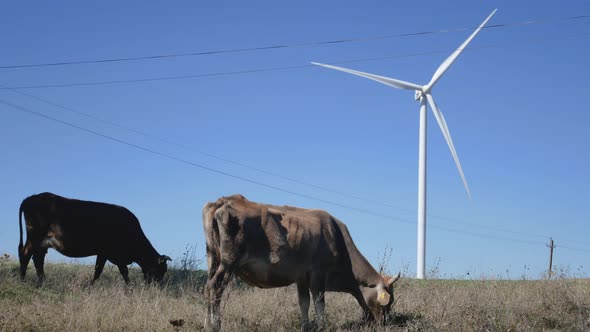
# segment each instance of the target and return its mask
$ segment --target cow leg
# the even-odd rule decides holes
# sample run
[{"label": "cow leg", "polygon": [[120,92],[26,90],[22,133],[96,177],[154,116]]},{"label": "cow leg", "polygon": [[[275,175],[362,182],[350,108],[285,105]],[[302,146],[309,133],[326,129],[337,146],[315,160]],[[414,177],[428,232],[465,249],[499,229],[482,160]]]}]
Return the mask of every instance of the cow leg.
[{"label": "cow leg", "polygon": [[126,284],[129,284],[130,282],[129,276],[128,275],[129,273],[127,265],[123,264],[117,264],[118,268]]},{"label": "cow leg", "polygon": [[23,247],[19,245],[19,254],[20,270],[20,274],[21,280],[24,280],[26,275],[27,268],[33,253],[31,244],[28,240]]},{"label": "cow leg", "polygon": [[222,296],[225,289],[231,278],[232,273],[226,266],[226,265],[222,263],[218,267],[216,272],[208,282],[206,288],[209,296],[208,311],[208,316],[206,320],[205,326],[216,331],[219,331],[221,327],[220,312],[220,305]]},{"label": "cow leg", "polygon": [[34,265],[36,270],[38,279],[37,283],[37,287],[42,285],[45,278],[44,269],[44,259],[47,252],[47,250],[42,248],[40,248],[36,250],[35,251],[32,258],[33,258]]},{"label": "cow leg", "polygon": [[301,327],[302,331],[309,331],[309,317],[308,317],[310,302],[310,294],[309,285],[306,281],[297,283],[298,297],[299,305],[301,314],[300,318],[301,322]]},{"label": "cow leg", "polygon": [[98,255],[96,260],[94,276],[92,282],[93,283],[99,278],[102,272],[107,260],[104,256]]},{"label": "cow leg", "polygon": [[319,330],[323,330],[325,323],[325,316],[324,312],[325,306],[325,300],[324,296],[325,290],[325,279],[323,275],[317,276],[312,276],[311,281],[311,292],[314,303],[315,309],[316,320],[316,324]]},{"label": "cow leg", "polygon": [[220,264],[220,260],[215,251],[210,249],[209,245],[207,245],[207,259],[208,271],[207,282],[203,290],[204,297],[208,304],[208,310],[205,323],[205,327],[210,325],[211,310],[211,306],[210,304],[212,300],[211,295],[212,286],[212,281],[216,274]]},{"label": "cow leg", "polygon": [[206,248],[207,257],[208,275],[208,280],[211,280],[215,274],[220,264],[220,259],[215,251],[211,249],[209,245],[207,245]]},{"label": "cow leg", "polygon": [[355,298],[361,307],[363,311],[363,321],[365,322],[369,322],[374,320],[373,315],[371,312],[364,299],[361,292],[359,291],[356,292],[352,294]]}]

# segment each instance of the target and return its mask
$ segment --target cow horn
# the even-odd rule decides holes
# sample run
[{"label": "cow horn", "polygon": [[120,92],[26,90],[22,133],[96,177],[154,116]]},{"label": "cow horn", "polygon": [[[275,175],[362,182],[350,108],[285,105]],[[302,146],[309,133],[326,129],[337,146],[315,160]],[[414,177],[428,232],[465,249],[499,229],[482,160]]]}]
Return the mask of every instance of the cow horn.
[{"label": "cow horn", "polygon": [[161,255],[158,260],[159,262],[160,263],[168,261],[171,261],[172,260],[169,256],[165,255]]},{"label": "cow horn", "polygon": [[399,280],[400,276],[401,276],[401,272],[397,272],[399,273],[395,276],[390,278],[387,282],[387,286],[389,287],[398,280]]}]

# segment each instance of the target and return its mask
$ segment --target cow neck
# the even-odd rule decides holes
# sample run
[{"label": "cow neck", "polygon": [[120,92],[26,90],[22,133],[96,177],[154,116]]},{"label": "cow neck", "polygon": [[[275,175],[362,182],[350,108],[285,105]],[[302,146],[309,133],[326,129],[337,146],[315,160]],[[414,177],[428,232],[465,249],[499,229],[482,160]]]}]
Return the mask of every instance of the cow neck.
[{"label": "cow neck", "polygon": [[158,257],[160,256],[159,254],[151,244],[148,239],[144,237],[145,244],[141,247],[144,248],[141,252],[136,253],[136,261],[142,268],[150,266],[157,264]]},{"label": "cow neck", "polygon": [[362,254],[357,248],[352,239],[345,225],[342,229],[346,246],[351,260],[353,273],[356,280],[360,285],[375,285],[379,283],[382,279],[381,275],[379,274]]}]

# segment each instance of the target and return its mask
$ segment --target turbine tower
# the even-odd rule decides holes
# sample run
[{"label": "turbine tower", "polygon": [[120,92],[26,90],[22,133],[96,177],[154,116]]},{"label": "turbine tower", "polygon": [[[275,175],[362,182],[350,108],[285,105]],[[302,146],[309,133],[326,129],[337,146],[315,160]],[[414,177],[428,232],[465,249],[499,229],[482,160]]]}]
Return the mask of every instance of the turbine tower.
[{"label": "turbine tower", "polygon": [[370,79],[395,88],[415,91],[415,100],[420,102],[419,149],[418,186],[418,226],[417,249],[417,279],[424,279],[425,275],[425,252],[426,230],[426,146],[427,134],[426,130],[427,118],[426,116],[428,103],[439,125],[454,160],[469,199],[471,199],[471,194],[466,180],[446,122],[442,113],[438,108],[432,96],[431,91],[434,86],[449,68],[475,36],[485,25],[497,11],[496,8],[481,24],[438,68],[433,75],[429,83],[423,86],[416,84],[400,80],[330,65],[312,62],[313,64],[345,72]]}]

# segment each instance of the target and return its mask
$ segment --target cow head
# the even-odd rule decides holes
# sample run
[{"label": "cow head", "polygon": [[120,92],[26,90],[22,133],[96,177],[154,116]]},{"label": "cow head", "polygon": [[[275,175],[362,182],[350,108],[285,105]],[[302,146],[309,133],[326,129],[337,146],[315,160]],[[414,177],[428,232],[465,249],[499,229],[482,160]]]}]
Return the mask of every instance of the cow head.
[{"label": "cow head", "polygon": [[154,281],[161,283],[167,270],[167,261],[171,261],[171,258],[165,255],[160,255],[156,258],[156,262],[144,270],[144,278],[146,282],[150,283]]},{"label": "cow head", "polygon": [[363,287],[362,292],[365,302],[370,312],[370,313],[377,323],[381,324],[388,320],[391,312],[391,307],[394,301],[393,288],[393,284],[401,277],[399,272],[397,275],[392,277],[386,276],[382,276],[380,281],[375,285],[368,285],[367,287]]}]

